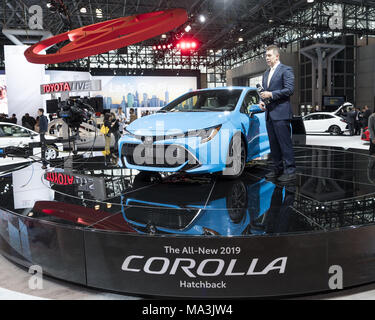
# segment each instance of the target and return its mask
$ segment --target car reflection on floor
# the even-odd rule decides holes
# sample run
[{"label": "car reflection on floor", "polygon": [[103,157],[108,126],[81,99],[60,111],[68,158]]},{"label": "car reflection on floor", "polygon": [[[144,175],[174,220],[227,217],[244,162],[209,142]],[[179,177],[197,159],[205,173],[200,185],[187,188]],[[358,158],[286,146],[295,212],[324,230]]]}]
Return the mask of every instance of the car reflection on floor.
[{"label": "car reflection on floor", "polygon": [[229,182],[212,179],[205,181],[194,179],[190,180],[164,181],[145,191],[131,193],[128,197],[123,195],[123,217],[131,226],[141,233],[195,235],[211,235],[236,236],[254,234],[277,233],[289,228],[286,213],[293,202],[295,189],[286,186],[278,187],[274,184],[263,179],[250,182],[248,178]]}]

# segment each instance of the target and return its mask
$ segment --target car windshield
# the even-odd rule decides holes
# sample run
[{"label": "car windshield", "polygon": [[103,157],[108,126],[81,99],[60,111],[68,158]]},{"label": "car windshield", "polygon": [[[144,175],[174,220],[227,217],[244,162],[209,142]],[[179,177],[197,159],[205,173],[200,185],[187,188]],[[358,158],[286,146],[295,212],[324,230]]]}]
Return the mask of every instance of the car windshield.
[{"label": "car windshield", "polygon": [[233,111],[236,106],[242,91],[241,89],[234,89],[232,90],[224,89],[222,90],[210,90],[190,92],[173,101],[159,111],[160,112],[214,112]]}]

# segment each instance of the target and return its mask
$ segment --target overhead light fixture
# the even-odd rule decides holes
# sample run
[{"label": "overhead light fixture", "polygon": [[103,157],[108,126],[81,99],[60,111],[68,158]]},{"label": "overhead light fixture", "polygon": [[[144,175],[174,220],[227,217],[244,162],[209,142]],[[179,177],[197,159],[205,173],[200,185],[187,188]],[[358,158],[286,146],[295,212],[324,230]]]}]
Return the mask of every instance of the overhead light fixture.
[{"label": "overhead light fixture", "polygon": [[239,42],[243,42],[243,38],[241,36],[238,40]]},{"label": "overhead light fixture", "polygon": [[185,32],[189,32],[191,30],[191,26],[189,25],[185,27]]},{"label": "overhead light fixture", "polygon": [[307,3],[314,3],[314,0],[307,0]]},{"label": "overhead light fixture", "polygon": [[199,17],[199,21],[202,23],[204,23],[206,21],[206,17],[204,15],[200,15]]},{"label": "overhead light fixture", "polygon": [[87,13],[87,9],[84,7],[83,6],[80,10],[81,13]]},{"label": "overhead light fixture", "polygon": [[242,32],[244,29],[242,28],[238,31]]},{"label": "overhead light fixture", "polygon": [[167,38],[166,34],[162,34],[161,37],[162,39],[166,39]]},{"label": "overhead light fixture", "polygon": [[98,9],[100,8],[96,9],[96,17],[101,18],[103,17],[102,9]]}]

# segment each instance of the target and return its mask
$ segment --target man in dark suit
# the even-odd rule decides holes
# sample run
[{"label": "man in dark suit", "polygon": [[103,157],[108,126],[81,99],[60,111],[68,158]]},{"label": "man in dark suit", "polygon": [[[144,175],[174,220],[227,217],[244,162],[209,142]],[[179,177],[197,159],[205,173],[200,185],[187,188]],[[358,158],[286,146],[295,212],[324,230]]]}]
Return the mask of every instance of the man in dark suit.
[{"label": "man in dark suit", "polygon": [[290,97],[294,92],[294,74],[292,68],[280,63],[280,52],[277,46],[273,45],[266,48],[266,62],[270,68],[264,73],[262,82],[264,90],[261,94],[262,101],[260,103],[260,107],[266,111],[266,123],[269,139],[271,151],[271,155],[275,169],[265,176],[269,179],[276,179],[280,182],[286,182],[295,180],[296,176],[296,168],[293,148],[291,126],[291,120],[293,115],[290,102]]}]

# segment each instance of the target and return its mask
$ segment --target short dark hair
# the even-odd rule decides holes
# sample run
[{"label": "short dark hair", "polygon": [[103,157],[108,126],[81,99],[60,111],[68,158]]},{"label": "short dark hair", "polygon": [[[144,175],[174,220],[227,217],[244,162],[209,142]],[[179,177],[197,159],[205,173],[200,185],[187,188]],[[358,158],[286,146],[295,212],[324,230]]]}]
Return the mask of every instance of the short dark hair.
[{"label": "short dark hair", "polygon": [[43,115],[44,113],[44,109],[43,108],[39,108],[38,111],[40,111]]},{"label": "short dark hair", "polygon": [[266,51],[274,50],[273,51],[274,53],[280,55],[280,48],[276,45],[269,45],[271,46],[267,46]]}]

